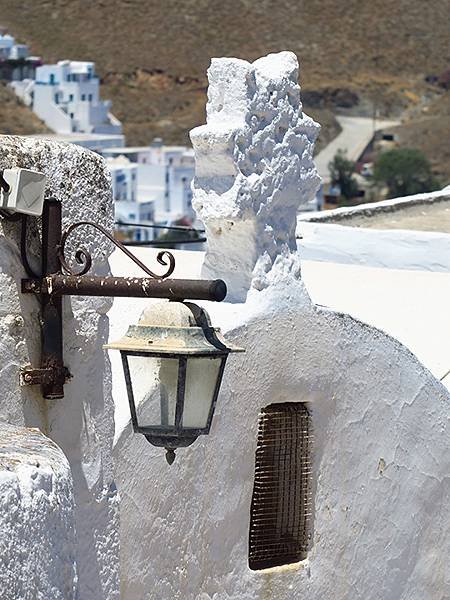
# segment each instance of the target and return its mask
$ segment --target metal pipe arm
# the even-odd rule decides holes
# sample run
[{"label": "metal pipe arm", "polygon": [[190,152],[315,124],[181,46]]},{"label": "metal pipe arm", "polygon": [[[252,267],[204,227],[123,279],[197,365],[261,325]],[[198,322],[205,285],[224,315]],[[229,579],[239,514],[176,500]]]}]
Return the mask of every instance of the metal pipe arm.
[{"label": "metal pipe arm", "polygon": [[161,280],[150,278],[118,277],[109,276],[105,277],[55,274],[39,279],[22,279],[22,293],[47,294],[51,297],[68,295],[118,297],[155,298],[164,298],[178,301],[187,299],[194,300],[222,301],[226,297],[227,289],[224,280],[197,280],[167,279]]}]

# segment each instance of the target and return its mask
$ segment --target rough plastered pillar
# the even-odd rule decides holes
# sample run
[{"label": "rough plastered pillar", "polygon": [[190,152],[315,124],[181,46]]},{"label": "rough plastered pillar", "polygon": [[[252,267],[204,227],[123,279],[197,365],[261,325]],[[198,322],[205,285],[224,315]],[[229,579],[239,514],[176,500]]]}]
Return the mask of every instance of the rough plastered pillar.
[{"label": "rough plastered pillar", "polygon": [[206,228],[208,243],[203,272],[204,277],[215,277],[219,273],[229,284],[229,300],[243,301],[252,281],[255,288],[262,285],[261,275],[270,270],[276,257],[296,249],[295,228],[298,208],[314,199],[320,180],[312,158],[314,143],[319,131],[319,125],[303,113],[298,82],[298,60],[292,52],[282,52],[261,58],[252,63],[234,58],[212,59],[208,74],[209,81],[207,111],[207,124],[190,131],[195,153],[196,167],[193,189],[193,206]]},{"label": "rough plastered pillar", "polygon": [[[112,302],[103,298],[65,297],[64,302],[64,360],[73,377],[65,387],[65,398],[53,401],[42,400],[39,387],[19,387],[19,368],[25,364],[40,365],[39,299],[20,293],[20,281],[25,275],[19,252],[20,223],[0,220],[0,419],[13,424],[37,427],[60,446],[69,461],[73,479],[76,538],[75,556],[78,575],[78,592],[81,599],[109,600],[118,596],[118,500],[113,475],[111,452],[114,433],[113,408],[109,362],[101,347],[108,337],[108,321],[106,313]],[[109,177],[103,158],[72,144],[64,144],[2,135],[0,139],[0,168],[22,167],[42,171],[47,177],[46,195],[56,197],[62,204],[63,228],[77,220],[92,220],[112,230],[113,224],[113,204]],[[113,247],[94,230],[86,227],[82,234],[83,245],[92,251],[94,270],[97,274],[107,274],[109,269],[107,259]],[[40,260],[39,240],[40,219],[29,218],[29,234],[27,243],[31,264],[38,271]]]},{"label": "rough plastered pillar", "polygon": [[68,462],[62,451],[52,442],[36,429],[28,429],[0,423],[0,595],[3,600],[67,600],[77,597],[77,571],[76,567],[73,484]]}]

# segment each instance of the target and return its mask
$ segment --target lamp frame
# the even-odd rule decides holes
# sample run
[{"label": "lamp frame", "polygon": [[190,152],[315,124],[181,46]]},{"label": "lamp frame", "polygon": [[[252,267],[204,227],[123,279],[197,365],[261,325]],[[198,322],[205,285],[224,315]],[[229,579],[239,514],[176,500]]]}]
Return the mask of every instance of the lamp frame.
[{"label": "lamp frame", "polygon": [[[45,199],[42,216],[41,274],[36,274],[31,267],[27,255],[27,215],[11,215],[12,221],[22,220],[21,243],[21,256],[23,265],[28,277],[21,280],[21,293],[37,295],[41,305],[41,359],[39,368],[30,366],[22,367],[20,373],[20,385],[41,385],[42,394],[45,399],[59,399],[64,397],[64,385],[72,376],[64,364],[63,351],[63,323],[62,296],[75,295],[106,297],[165,298],[172,301],[197,300],[222,301],[226,295],[226,284],[221,280],[199,280],[169,279],[175,268],[175,258],[171,252],[163,250],[158,253],[157,262],[167,268],[161,275],[153,272],[101,225],[90,221],[73,222],[63,233],[62,228],[62,204],[54,197]],[[73,231],[83,226],[93,227],[113,243],[147,274],[146,278],[102,277],[88,275],[92,265],[91,254],[83,247],[78,247],[74,253],[74,260],[81,267],[77,270],[71,266],[71,261],[66,258],[65,248],[67,240]],[[10,218],[2,211],[3,218]]]},{"label": "lamp frame", "polygon": [[[205,353],[191,353],[187,355],[160,352],[126,351],[120,350],[124,371],[132,422],[134,431],[143,434],[152,445],[168,448],[186,447],[191,444],[201,435],[209,434],[222,381],[225,367],[229,352],[218,352],[214,355],[205,355]],[[178,371],[177,392],[175,412],[175,425],[166,427],[160,426],[139,426],[129,366],[127,356],[150,357],[169,359],[176,359],[178,363]],[[206,425],[202,428],[190,428],[182,426],[182,419],[184,411],[185,391],[187,365],[189,358],[198,358],[207,359],[212,357],[221,360]]]}]

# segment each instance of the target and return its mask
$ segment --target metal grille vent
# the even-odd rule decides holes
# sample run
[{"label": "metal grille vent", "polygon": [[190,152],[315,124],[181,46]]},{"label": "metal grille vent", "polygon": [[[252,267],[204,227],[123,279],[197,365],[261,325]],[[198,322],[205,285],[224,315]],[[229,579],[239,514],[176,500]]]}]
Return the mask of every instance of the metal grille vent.
[{"label": "metal grille vent", "polygon": [[310,414],[304,403],[284,403],[270,405],[262,409],[259,419],[258,436],[255,463],[255,479],[251,507],[249,545],[249,569],[257,570],[296,562],[305,559],[310,540],[311,490],[311,452],[312,438]]}]

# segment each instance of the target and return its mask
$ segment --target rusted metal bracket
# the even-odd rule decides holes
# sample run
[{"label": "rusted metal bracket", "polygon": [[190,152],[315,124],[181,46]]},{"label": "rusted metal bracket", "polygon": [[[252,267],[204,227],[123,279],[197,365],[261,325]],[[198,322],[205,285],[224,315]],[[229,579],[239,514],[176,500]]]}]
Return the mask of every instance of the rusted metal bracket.
[{"label": "rusted metal bracket", "polygon": [[[190,300],[222,301],[226,295],[226,284],[221,280],[193,280],[169,279],[175,268],[175,258],[168,250],[159,251],[156,262],[165,267],[165,272],[161,274],[154,273],[100,225],[89,221],[78,222],[71,225],[62,233],[61,203],[55,199],[45,199],[42,217],[42,266],[40,275],[33,272],[28,262],[26,248],[27,218],[22,218],[22,236],[21,249],[22,261],[29,278],[22,280],[22,293],[36,294],[41,304],[42,348],[40,368],[25,367],[21,371],[21,385],[41,385],[44,398],[55,399],[64,397],[64,385],[70,376],[68,369],[64,366],[63,357],[62,296],[69,295],[150,298],[164,298],[175,301]],[[147,274],[146,278],[106,277],[86,276],[92,265],[91,254],[83,247],[78,247],[74,252],[74,261],[81,267],[75,270],[65,256],[66,242],[73,231],[82,226],[94,227],[113,243]]]},{"label": "rusted metal bracket", "polygon": [[20,376],[20,385],[23,386],[42,385],[49,386],[57,384],[61,381],[64,383],[68,381],[71,377],[69,370],[65,367],[60,368],[56,367],[40,368],[34,368],[30,365],[20,369],[19,378]]}]

